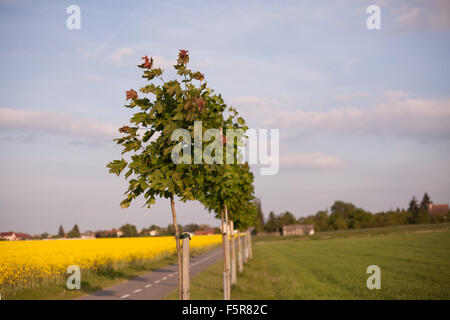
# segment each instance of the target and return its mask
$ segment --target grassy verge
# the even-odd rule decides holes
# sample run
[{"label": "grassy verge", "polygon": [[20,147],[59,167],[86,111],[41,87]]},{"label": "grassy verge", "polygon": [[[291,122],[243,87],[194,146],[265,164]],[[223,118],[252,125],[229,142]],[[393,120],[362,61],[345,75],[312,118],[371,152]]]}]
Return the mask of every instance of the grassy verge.
[{"label": "grassy verge", "polygon": [[[313,236],[301,237],[286,237],[270,236],[254,237],[253,248],[254,259],[245,266],[243,274],[238,276],[238,284],[232,288],[232,299],[450,299],[450,233],[448,225],[423,225],[413,226],[319,233]],[[191,280],[191,299],[222,299],[222,266],[219,261]],[[365,269],[370,265],[378,265],[381,269],[381,290],[367,290],[366,283],[368,276]],[[165,298],[174,300],[177,293],[173,292]]]},{"label": "grassy verge", "polygon": [[[95,272],[83,270],[81,274],[81,290],[68,290],[65,283],[48,285],[25,289],[18,292],[13,296],[7,297],[10,300],[55,300],[74,299],[99,290],[109,287],[145,273],[160,269],[166,266],[177,262],[176,253],[156,259],[146,261],[139,263],[127,263],[108,268]],[[216,245],[190,251],[193,258],[218,246]]]}]

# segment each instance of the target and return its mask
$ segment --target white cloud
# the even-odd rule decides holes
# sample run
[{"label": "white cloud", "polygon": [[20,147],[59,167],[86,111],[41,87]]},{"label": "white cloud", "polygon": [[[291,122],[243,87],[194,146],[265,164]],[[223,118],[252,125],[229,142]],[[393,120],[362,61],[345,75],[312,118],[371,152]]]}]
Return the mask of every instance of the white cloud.
[{"label": "white cloud", "polygon": [[288,128],[299,128],[315,130],[320,132],[343,133],[358,133],[387,134],[411,137],[422,140],[437,138],[450,139],[450,99],[418,99],[408,98],[406,93],[402,92],[388,91],[380,101],[369,108],[364,109],[351,107],[343,108],[336,108],[329,111],[321,112],[296,110],[279,112],[273,119],[266,121],[266,125]]},{"label": "white cloud", "polygon": [[287,102],[284,103],[280,100],[263,97],[249,96],[241,96],[232,98],[226,100],[227,105],[237,108],[238,112],[246,119],[248,120],[250,125],[260,124],[267,120],[268,116],[273,117],[273,116],[277,110],[284,109],[286,110],[286,106],[291,104]]},{"label": "white cloud", "polygon": [[109,60],[110,61],[115,64],[117,65],[121,65],[123,61],[122,61],[125,56],[133,54],[133,50],[131,48],[123,47],[125,48],[120,48],[116,49],[110,57]]},{"label": "white cloud", "polygon": [[397,2],[392,3],[400,7],[391,10],[399,25],[405,28],[416,29],[448,29],[450,26],[450,1],[446,0],[421,0],[413,2],[411,1]]},{"label": "white cloud", "polygon": [[76,118],[70,115],[58,113],[52,111],[0,108],[0,128],[5,129],[13,129],[39,131],[54,133],[70,134],[75,136],[79,136],[104,139],[109,139],[118,136],[118,126],[108,123],[104,123],[91,119]]},{"label": "white cloud", "polygon": [[343,160],[336,156],[329,155],[322,153],[307,153],[303,154],[293,154],[281,155],[280,160],[280,168],[313,169],[324,169],[339,168],[344,166],[345,164]]},{"label": "white cloud", "polygon": [[397,21],[403,26],[409,27],[417,25],[422,25],[426,22],[425,19],[425,10],[420,8],[408,8],[408,9],[404,11],[400,14],[398,16]]}]

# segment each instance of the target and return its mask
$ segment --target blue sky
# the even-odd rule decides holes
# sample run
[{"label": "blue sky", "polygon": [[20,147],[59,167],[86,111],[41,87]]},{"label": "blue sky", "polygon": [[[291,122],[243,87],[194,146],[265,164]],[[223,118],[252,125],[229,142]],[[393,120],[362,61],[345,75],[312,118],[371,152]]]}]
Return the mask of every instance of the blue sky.
[{"label": "blue sky", "polygon": [[[265,214],[289,210],[299,217],[327,208],[336,200],[350,201],[368,210],[377,211],[406,206],[413,194],[420,198],[426,190],[435,203],[448,203],[450,199],[450,76],[450,5],[446,0],[414,1],[369,1],[348,0],[344,1],[129,1],[0,1],[0,67],[2,74],[0,81],[0,229],[33,233],[44,232],[56,233],[60,223],[68,230],[77,222],[82,230],[117,227],[128,221],[141,227],[153,224],[167,225],[171,220],[169,202],[161,199],[153,209],[144,209],[137,203],[127,210],[120,209],[119,204],[126,187],[124,179],[108,174],[104,164],[120,156],[120,148],[111,141],[120,126],[126,124],[131,113],[123,105],[126,90],[139,88],[144,83],[136,66],[144,55],[154,56],[156,63],[168,71],[180,48],[189,49],[192,68],[201,70],[206,76],[209,86],[222,94],[227,103],[237,108],[253,128],[280,128],[280,172],[274,176],[261,176],[256,169],[256,196],[261,197]],[[197,203],[177,204],[181,224],[193,222],[217,225],[217,221]],[[81,9],[81,30],[66,29],[66,7],[76,3]],[[373,3],[381,7],[381,30],[368,30],[366,8]]]}]

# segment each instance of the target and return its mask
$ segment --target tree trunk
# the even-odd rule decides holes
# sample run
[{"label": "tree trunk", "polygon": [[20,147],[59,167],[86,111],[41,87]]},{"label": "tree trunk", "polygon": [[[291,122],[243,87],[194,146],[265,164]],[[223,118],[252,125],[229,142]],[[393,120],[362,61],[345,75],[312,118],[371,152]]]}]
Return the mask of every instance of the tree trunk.
[{"label": "tree trunk", "polygon": [[179,300],[182,300],[182,295],[183,291],[182,284],[182,260],[180,244],[179,233],[177,222],[175,207],[174,198],[172,193],[170,200],[171,202],[172,215],[175,233],[176,245],[178,260],[178,296]]}]

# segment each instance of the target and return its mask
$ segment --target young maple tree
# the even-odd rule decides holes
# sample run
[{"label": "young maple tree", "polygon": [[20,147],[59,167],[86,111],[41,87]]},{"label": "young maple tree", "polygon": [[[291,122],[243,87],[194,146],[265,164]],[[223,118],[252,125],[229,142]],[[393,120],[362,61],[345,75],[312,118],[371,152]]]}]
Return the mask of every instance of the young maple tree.
[{"label": "young maple tree", "polygon": [[[253,176],[247,163],[241,164],[240,161],[242,156],[238,147],[243,146],[245,135],[237,136],[236,142],[227,135],[227,139],[223,139],[223,154],[233,160],[231,164],[224,164],[222,165],[214,164],[206,166],[205,170],[209,172],[204,176],[202,187],[196,194],[196,198],[210,211],[215,212],[217,218],[221,219],[222,225],[222,232],[224,287],[224,299],[230,299],[230,290],[231,284],[230,280],[229,257],[227,254],[230,245],[229,240],[229,234],[225,231],[229,221],[234,221],[239,229],[247,228],[255,223],[256,211],[250,209],[253,207],[251,202],[254,198]],[[229,108],[230,114],[221,127],[223,131],[230,129],[244,131],[248,129],[244,119],[240,117],[235,109]]]},{"label": "young maple tree", "polygon": [[[174,197],[179,197],[181,201],[194,200],[198,189],[202,187],[206,175],[210,173],[205,166],[188,163],[174,163],[171,156],[173,148],[179,143],[172,140],[172,134],[176,129],[181,128],[193,131],[195,121],[202,121],[203,129],[218,128],[224,124],[222,114],[226,107],[220,95],[213,94],[213,90],[209,89],[202,73],[188,70],[189,55],[187,50],[180,50],[175,68],[177,74],[181,79],[166,81],[162,78],[163,72],[162,68],[153,68],[153,58],[143,57],[144,62],[137,67],[143,69],[143,78],[151,83],[140,88],[139,93],[132,89],[126,92],[126,100],[131,102],[124,107],[141,109],[130,118],[130,124],[122,127],[118,130],[124,136],[114,140],[123,147],[122,154],[131,153],[128,160],[123,159],[111,161],[107,166],[110,172],[119,175],[125,170],[125,177],[129,183],[125,198],[121,203],[122,208],[128,207],[133,200],[142,195],[146,199],[145,205],[149,208],[154,204],[157,198],[163,198],[170,199],[173,223],[176,235],[176,244],[178,256],[179,297],[181,297],[181,254],[178,228]],[[191,151],[195,142],[191,142]]]},{"label": "young maple tree", "polygon": [[230,221],[232,221],[235,228],[241,231],[247,230],[250,227],[256,225],[256,221],[257,209],[254,203],[254,187],[253,185],[254,177],[247,164],[243,164],[235,168],[236,175],[239,176],[238,189],[239,194],[236,194],[236,199],[230,199],[226,202],[227,204],[228,217]]}]

